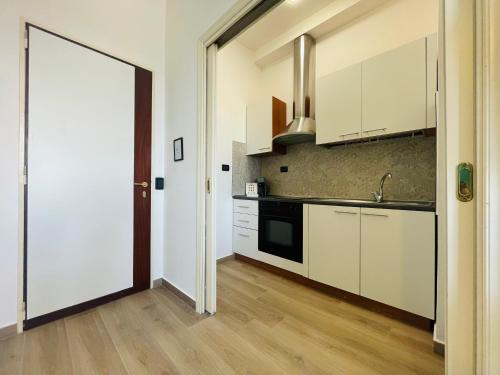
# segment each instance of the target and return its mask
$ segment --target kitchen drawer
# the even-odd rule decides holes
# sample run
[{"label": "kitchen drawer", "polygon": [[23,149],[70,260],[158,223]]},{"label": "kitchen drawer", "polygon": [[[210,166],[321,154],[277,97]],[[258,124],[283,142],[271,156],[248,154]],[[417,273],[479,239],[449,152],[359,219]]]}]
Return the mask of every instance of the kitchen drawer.
[{"label": "kitchen drawer", "polygon": [[254,215],[258,215],[258,201],[256,200],[240,200],[237,199],[233,200],[233,212]]},{"label": "kitchen drawer", "polygon": [[249,229],[258,230],[258,217],[257,215],[253,215],[240,213],[235,212],[233,215],[233,225],[239,227],[247,228]]},{"label": "kitchen drawer", "polygon": [[248,256],[255,258],[258,248],[258,231],[250,229],[233,226],[233,251]]}]

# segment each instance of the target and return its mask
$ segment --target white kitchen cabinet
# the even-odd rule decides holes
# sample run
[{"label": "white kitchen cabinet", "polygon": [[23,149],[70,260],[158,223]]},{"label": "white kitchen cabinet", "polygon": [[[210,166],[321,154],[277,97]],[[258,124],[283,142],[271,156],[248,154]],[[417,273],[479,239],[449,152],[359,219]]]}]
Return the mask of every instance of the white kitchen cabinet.
[{"label": "white kitchen cabinet", "polygon": [[357,294],[360,292],[359,278],[360,274],[360,208],[356,207],[309,205],[309,278],[322,283]]},{"label": "white kitchen cabinet", "polygon": [[361,295],[366,297],[430,319],[434,319],[435,273],[435,216],[433,212],[426,212],[380,209],[361,208]]},{"label": "white kitchen cabinet", "polygon": [[234,226],[233,227],[233,251],[240,254],[244,255],[248,257],[255,258],[258,250],[258,231],[256,230]]},{"label": "white kitchen cabinet", "polygon": [[438,66],[438,47],[437,34],[432,34],[426,38],[427,62],[426,66],[427,70],[427,128],[436,127],[437,123],[436,108],[436,94],[438,87],[438,82],[437,84],[438,76],[437,72]]},{"label": "white kitchen cabinet", "polygon": [[362,137],[369,137],[427,128],[427,116],[426,37],[366,60],[362,64]]},{"label": "white kitchen cabinet", "polygon": [[238,213],[254,215],[258,215],[258,201],[256,200],[238,199],[233,199],[233,212]]},{"label": "white kitchen cabinet", "polygon": [[361,91],[361,63],[348,67],[318,79],[317,86],[316,123],[316,144],[323,144],[353,140],[361,137],[361,123],[362,105],[361,100],[362,96]]},{"label": "white kitchen cabinet", "polygon": [[265,97],[260,97],[247,105],[246,123],[247,149],[247,155],[255,155],[272,152],[272,105],[271,98]]}]

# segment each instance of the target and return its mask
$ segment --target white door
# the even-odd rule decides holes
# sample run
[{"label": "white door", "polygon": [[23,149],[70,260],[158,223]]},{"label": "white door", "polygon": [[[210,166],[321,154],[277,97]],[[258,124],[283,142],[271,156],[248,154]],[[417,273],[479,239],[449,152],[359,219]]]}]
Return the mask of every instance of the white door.
[{"label": "white door", "polygon": [[27,320],[132,287],[133,283],[134,115],[134,67],[30,26],[29,31],[28,119],[27,164],[28,172],[27,205],[27,286]]}]

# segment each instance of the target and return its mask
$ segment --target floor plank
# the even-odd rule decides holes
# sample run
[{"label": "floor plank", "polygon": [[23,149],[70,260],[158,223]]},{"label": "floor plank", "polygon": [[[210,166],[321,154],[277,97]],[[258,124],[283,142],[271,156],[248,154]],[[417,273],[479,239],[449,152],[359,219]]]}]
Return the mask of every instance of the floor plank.
[{"label": "floor plank", "polygon": [[444,359],[433,353],[431,334],[400,322],[353,305],[251,265],[233,259],[218,265],[218,312],[213,316],[199,315],[187,304],[166,288],[162,287],[135,294],[77,315],[30,330],[21,335],[0,342],[0,375],[23,374],[189,374],[342,374],[351,375],[420,374],[437,375],[444,374]]}]

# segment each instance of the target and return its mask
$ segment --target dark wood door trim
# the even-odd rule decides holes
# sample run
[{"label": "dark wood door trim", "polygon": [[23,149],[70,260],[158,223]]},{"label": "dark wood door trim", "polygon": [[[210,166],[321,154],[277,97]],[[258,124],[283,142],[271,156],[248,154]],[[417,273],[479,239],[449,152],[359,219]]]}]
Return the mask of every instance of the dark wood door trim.
[{"label": "dark wood door trim", "polygon": [[[151,251],[151,162],[152,126],[152,72],[120,59],[34,25],[26,23],[26,29],[28,40],[28,47],[25,51],[25,64],[26,68],[25,85],[25,139],[24,143],[25,163],[27,167],[28,138],[29,124],[28,120],[29,66],[29,28],[33,27],[70,42],[131,66],[135,67],[134,120],[134,182],[147,182],[147,188],[135,184],[134,189],[133,248],[133,283],[132,287],[55,311],[30,319],[25,319],[23,323],[24,329],[29,329],[109,302],[130,294],[150,288],[151,278],[150,273]],[[23,300],[27,305],[27,271],[29,250],[27,246],[27,216],[28,184],[26,184],[24,198],[24,271]],[[143,193],[146,193],[146,198],[143,198]]]},{"label": "dark wood door trim", "polygon": [[[135,139],[134,180],[136,184],[134,187],[134,267],[133,286],[136,291],[147,289],[150,287],[150,264],[151,260],[150,251],[151,215],[151,153],[152,131],[151,123],[152,121],[152,72],[136,67],[135,72]],[[147,187],[136,185],[144,182],[147,183]]]}]

